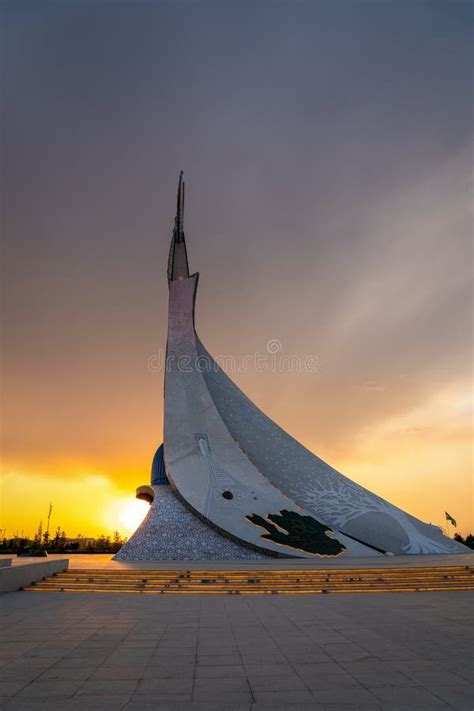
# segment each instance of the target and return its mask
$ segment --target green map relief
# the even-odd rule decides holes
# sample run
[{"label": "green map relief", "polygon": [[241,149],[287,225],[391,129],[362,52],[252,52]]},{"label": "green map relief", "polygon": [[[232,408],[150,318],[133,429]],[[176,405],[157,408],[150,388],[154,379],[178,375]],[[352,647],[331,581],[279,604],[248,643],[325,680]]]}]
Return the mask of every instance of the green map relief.
[{"label": "green map relief", "polygon": [[300,515],[296,512],[285,510],[281,510],[279,514],[268,514],[266,519],[256,514],[251,515],[246,517],[251,523],[267,530],[267,534],[262,534],[261,538],[289,547],[311,553],[329,556],[337,556],[345,550],[345,546],[325,533],[332,530],[309,516]]}]

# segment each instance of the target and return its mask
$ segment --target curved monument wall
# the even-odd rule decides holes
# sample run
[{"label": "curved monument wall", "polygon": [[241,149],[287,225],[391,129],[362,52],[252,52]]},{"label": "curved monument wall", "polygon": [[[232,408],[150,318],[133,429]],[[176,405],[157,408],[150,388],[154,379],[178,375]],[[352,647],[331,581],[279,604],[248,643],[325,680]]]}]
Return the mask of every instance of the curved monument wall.
[{"label": "curved monument wall", "polygon": [[466,547],[443,535],[439,528],[423,522],[349,479],[304,447],[269,418],[244,394],[220,368],[198,338],[197,349],[203,365],[203,376],[212,400],[228,430],[257,469],[280,490],[312,514],[332,527],[366,543],[396,554],[413,553],[466,553]]},{"label": "curved monument wall", "polygon": [[[197,361],[198,352],[194,327],[194,303],[198,276],[170,281],[169,322],[167,353],[168,359],[165,387],[164,457],[167,475],[171,483],[192,508],[214,525],[228,533],[236,539],[275,553],[299,557],[347,555],[366,556],[380,553],[328,526],[324,518],[316,517],[266,478],[243,450],[240,442],[229,430],[214,402]],[[266,452],[270,442],[262,440],[261,445]]]}]

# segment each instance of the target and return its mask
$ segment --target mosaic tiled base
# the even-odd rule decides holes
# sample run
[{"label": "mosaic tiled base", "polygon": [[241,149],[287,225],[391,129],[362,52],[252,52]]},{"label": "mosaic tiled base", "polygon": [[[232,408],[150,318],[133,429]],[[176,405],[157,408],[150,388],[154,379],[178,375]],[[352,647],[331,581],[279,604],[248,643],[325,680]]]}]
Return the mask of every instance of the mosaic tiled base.
[{"label": "mosaic tiled base", "polygon": [[266,555],[246,548],[220,534],[191,512],[173,493],[170,486],[154,486],[155,498],[145,519],[130,539],[115,556],[114,560],[125,561],[139,560],[154,561],[173,561],[238,560],[242,559],[251,560],[268,559]]}]

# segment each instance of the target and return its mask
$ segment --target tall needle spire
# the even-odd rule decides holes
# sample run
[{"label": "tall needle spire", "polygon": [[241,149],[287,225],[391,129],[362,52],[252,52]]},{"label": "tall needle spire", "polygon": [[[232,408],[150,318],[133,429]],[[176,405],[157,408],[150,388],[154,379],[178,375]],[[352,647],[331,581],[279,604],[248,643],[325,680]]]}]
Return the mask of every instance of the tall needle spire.
[{"label": "tall needle spire", "polygon": [[183,175],[184,177],[183,171],[180,171],[179,178],[177,198],[177,207],[175,221],[175,226],[174,233],[178,242],[184,240],[184,199],[185,185]]},{"label": "tall needle spire", "polygon": [[184,201],[185,187],[183,171],[181,171],[179,175],[177,198],[177,204],[174,229],[170,248],[168,266],[168,281],[183,279],[189,277],[189,271],[185,240],[184,231]]}]

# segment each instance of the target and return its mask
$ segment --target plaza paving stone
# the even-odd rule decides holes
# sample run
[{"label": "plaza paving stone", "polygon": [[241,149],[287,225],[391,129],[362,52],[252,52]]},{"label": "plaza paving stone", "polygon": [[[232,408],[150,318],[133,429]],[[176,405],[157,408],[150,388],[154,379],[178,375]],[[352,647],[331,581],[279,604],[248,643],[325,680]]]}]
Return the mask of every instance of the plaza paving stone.
[{"label": "plaza paving stone", "polygon": [[30,594],[19,592],[1,596],[0,707],[2,711],[224,711],[418,711],[438,710],[474,711],[472,608],[472,593],[448,593],[324,596],[155,596],[91,594]]}]

